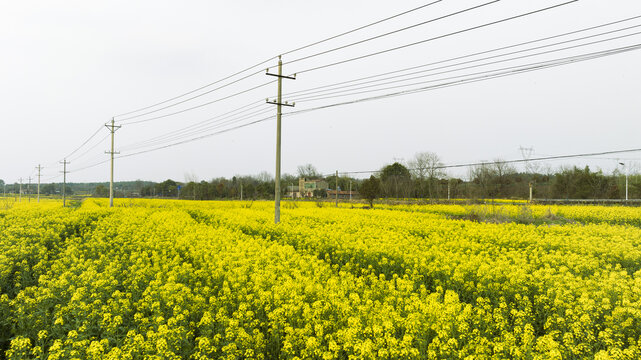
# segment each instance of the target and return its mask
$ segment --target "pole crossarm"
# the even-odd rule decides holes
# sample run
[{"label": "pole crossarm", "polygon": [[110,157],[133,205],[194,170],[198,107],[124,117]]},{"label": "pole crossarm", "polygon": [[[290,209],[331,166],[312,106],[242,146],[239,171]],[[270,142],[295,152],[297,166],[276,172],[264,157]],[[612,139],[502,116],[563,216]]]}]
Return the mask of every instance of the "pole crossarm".
[{"label": "pole crossarm", "polygon": [[291,103],[291,104],[287,102],[281,103],[276,100],[269,101],[271,100],[267,99],[266,98],[266,103],[268,104],[284,106],[293,107],[295,107],[295,103]]},{"label": "pole crossarm", "polygon": [[284,79],[296,80],[296,74],[292,75],[293,76],[288,76],[279,74],[269,73],[269,69],[266,70],[266,75],[273,76],[281,79],[285,78]]}]

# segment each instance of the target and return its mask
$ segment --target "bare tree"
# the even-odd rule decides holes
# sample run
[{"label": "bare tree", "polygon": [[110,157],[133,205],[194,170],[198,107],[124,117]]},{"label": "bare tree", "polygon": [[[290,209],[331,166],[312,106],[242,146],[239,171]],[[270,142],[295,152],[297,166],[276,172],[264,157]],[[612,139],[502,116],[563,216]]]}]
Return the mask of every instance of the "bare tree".
[{"label": "bare tree", "polygon": [[317,170],[312,164],[304,164],[306,165],[301,165],[297,167],[297,172],[299,177],[304,178],[312,179],[321,177],[321,175]]},{"label": "bare tree", "polygon": [[256,175],[256,178],[261,182],[270,182],[274,180],[274,177],[270,173],[266,171],[263,171]]},{"label": "bare tree", "polygon": [[184,175],[185,183],[189,183],[192,182],[196,183],[199,182],[199,179],[195,172],[191,171],[193,172],[185,172]]},{"label": "bare tree", "polygon": [[430,198],[435,197],[437,183],[439,179],[445,177],[446,175],[442,168],[443,164],[437,154],[432,152],[422,152],[416,154],[408,163],[412,176],[419,182],[419,186],[424,189],[425,185],[427,185],[427,192]]},{"label": "bare tree", "polygon": [[506,162],[502,159],[499,158],[494,160],[492,167],[494,171],[496,188],[496,192],[498,196],[503,196],[507,195],[507,191],[506,186],[510,183],[509,176],[515,174],[516,170],[513,165]]}]

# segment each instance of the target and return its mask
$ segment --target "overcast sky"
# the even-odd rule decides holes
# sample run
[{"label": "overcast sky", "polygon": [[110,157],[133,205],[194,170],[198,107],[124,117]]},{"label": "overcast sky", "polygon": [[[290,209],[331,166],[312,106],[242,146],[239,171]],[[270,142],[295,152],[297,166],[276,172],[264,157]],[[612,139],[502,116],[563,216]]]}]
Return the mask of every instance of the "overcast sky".
[{"label": "overcast sky", "polygon": [[[236,1],[2,1],[0,12],[0,125],[0,178],[10,183],[35,175],[35,166],[43,164],[43,181],[60,181],[58,161],[69,156],[69,182],[108,181],[109,171],[105,150],[109,150],[108,131],[103,125],[117,115],[144,108],[191,91],[266,60],[273,59],[241,75],[193,93],[189,96],[211,92],[160,111],[184,98],[115,119],[123,127],[116,132],[116,150],[125,156],[206,135],[214,136],[115,160],[116,180],[210,179],[215,177],[275,172],[275,106],[261,103],[277,94],[275,82],[224,100],[218,100],[276,79],[263,74],[268,65],[274,73],[275,56],[284,53],[284,74],[299,73],[295,80],[283,80],[284,101],[299,100],[294,108],[283,108],[284,113],[488,75],[485,71],[523,70],[534,64],[641,44],[641,18],[584,32],[476,56],[468,55],[527,42],[641,15],[639,0],[581,0],[561,7],[347,63],[305,72],[309,69],[455,32],[565,2],[545,0],[535,1],[445,0],[393,19],[293,53],[286,52],[420,6],[431,1]],[[641,51],[637,50],[504,77],[283,117],[282,146],[282,172],[294,173],[298,164],[313,163],[322,173],[371,170],[396,161],[409,161],[417,152],[436,152],[445,164],[521,158],[520,146],[535,148],[534,156],[556,155],[641,148],[641,106]],[[375,88],[376,83],[336,89],[315,100],[295,92],[436,62],[416,79],[392,83],[406,78],[392,78]],[[592,159],[553,161],[549,165],[575,164],[612,171],[618,162],[638,164],[641,152]],[[363,43],[288,64],[297,59],[483,4],[487,5]],[[270,116],[268,120],[227,132],[215,133]],[[151,119],[217,100],[210,104],[155,120]],[[214,91],[217,87],[258,71],[246,79]],[[603,40],[608,41],[552,52],[562,48]],[[464,176],[465,170],[452,170],[453,176]],[[198,123],[202,127],[180,130]],[[101,127],[98,134],[82,146]]]}]

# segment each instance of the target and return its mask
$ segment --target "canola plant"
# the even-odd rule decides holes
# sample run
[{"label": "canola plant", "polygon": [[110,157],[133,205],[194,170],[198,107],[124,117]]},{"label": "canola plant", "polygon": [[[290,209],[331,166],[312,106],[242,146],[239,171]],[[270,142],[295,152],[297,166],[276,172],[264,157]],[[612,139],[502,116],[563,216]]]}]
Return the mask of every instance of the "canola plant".
[{"label": "canola plant", "polygon": [[467,221],[463,216],[471,210],[463,205],[384,205],[372,210],[344,204],[339,209],[324,204],[284,202],[281,224],[273,225],[273,202],[203,202],[156,200],[119,200],[111,210],[105,200],[88,199],[77,209],[62,208],[60,202],[17,204],[0,211],[0,358],[13,359],[595,359],[637,359],[641,357],[641,210],[635,208],[578,206],[528,207],[528,216],[535,219],[564,218],[564,222],[519,223],[524,207],[506,204],[499,209],[505,222]]}]

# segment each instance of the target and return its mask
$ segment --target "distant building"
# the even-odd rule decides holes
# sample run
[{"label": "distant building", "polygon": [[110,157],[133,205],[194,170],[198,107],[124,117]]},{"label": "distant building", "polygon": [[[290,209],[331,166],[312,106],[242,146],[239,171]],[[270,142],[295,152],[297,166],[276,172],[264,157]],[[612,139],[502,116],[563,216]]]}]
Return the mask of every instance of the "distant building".
[{"label": "distant building", "polygon": [[[360,196],[358,192],[356,191],[343,191],[339,190],[338,193],[338,198],[341,199],[356,199]],[[336,190],[327,190],[327,197],[332,199],[336,197]]]},{"label": "distant building", "polygon": [[296,197],[305,197],[310,198],[315,196],[315,191],[324,191],[328,189],[328,183],[324,180],[319,180],[315,179],[315,180],[303,178],[300,178],[299,181],[297,192],[294,193]]}]

